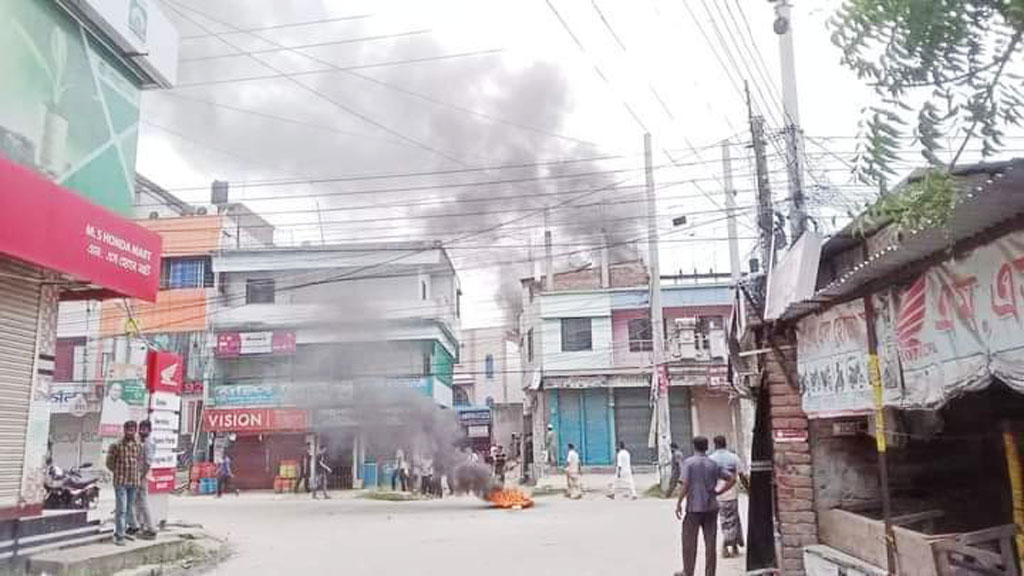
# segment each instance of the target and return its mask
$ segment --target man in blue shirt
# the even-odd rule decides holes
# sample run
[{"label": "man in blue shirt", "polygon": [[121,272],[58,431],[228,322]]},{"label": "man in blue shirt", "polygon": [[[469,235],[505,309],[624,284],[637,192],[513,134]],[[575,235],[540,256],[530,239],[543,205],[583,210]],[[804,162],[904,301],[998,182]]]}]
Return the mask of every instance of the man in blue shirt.
[{"label": "man in blue shirt", "polygon": [[[736,477],[720,466],[706,454],[708,449],[708,438],[701,436],[693,438],[694,454],[684,460],[680,476],[681,489],[675,512],[677,517],[683,520],[682,533],[682,551],[685,576],[693,576],[696,557],[698,531],[703,533],[705,546],[705,576],[715,576],[717,555],[716,544],[718,513],[718,495],[729,490],[736,483]],[[724,484],[719,490],[717,486],[719,480],[724,480]],[[687,500],[684,518],[683,500]]]}]

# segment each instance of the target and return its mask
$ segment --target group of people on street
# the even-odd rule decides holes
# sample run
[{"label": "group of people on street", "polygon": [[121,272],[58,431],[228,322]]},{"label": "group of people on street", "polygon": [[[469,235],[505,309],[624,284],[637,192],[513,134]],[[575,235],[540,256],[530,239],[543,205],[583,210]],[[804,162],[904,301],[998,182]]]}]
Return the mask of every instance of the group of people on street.
[{"label": "group of people on street", "polygon": [[299,474],[295,484],[294,490],[297,494],[302,487],[306,492],[312,492],[312,499],[317,499],[319,493],[324,499],[330,499],[327,489],[329,474],[333,471],[328,462],[326,446],[322,445],[315,449],[312,443],[307,443],[299,464]]},{"label": "group of people on street", "polygon": [[147,420],[137,423],[129,419],[123,425],[123,436],[109,447],[106,459],[106,466],[112,474],[115,497],[115,521],[114,544],[120,546],[125,545],[125,540],[138,538],[151,540],[156,538],[156,531],[151,517],[148,500],[148,477],[155,453],[155,446],[150,436],[152,429],[151,423]]},{"label": "group of people on street", "polygon": [[705,550],[705,576],[715,576],[717,559],[717,534],[720,520],[723,539],[723,556],[730,557],[739,554],[739,549],[744,546],[743,532],[739,514],[737,482],[747,484],[747,473],[743,462],[735,453],[728,450],[725,436],[714,437],[715,451],[708,455],[708,441],[706,437],[698,436],[693,439],[693,455],[686,457],[673,443],[672,475],[670,486],[670,494],[678,484],[680,489],[675,512],[676,516],[683,521],[682,538],[683,576],[693,576],[699,534],[703,535]]},{"label": "group of people on street", "polygon": [[395,458],[395,466],[391,475],[391,487],[393,491],[400,487],[403,492],[416,492],[425,496],[443,498],[445,480],[448,479],[449,489],[451,491],[451,484],[448,472],[443,464],[443,458],[422,456],[414,454],[411,462],[402,448],[397,448]]}]

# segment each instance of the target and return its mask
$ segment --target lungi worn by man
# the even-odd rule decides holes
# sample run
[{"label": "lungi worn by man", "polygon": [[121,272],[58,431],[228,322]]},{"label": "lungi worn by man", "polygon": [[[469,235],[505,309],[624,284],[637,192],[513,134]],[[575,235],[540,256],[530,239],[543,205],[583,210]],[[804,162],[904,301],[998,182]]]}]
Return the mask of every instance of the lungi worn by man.
[{"label": "lungi worn by man", "polygon": [[[705,548],[705,576],[715,576],[717,559],[716,540],[718,513],[719,507],[716,496],[731,488],[735,483],[736,479],[707,456],[708,442],[706,437],[698,436],[693,439],[694,454],[684,461],[681,473],[681,491],[677,501],[675,513],[678,518],[683,520],[682,533],[682,553],[685,576],[693,576],[696,558],[698,532],[703,532]],[[719,480],[725,480],[723,487],[715,489]],[[687,500],[684,518],[683,500]]]},{"label": "lungi worn by man", "polygon": [[[735,485],[718,496],[720,524],[724,558],[732,557],[739,554],[739,549],[745,545],[743,530],[739,509],[739,487]],[[718,435],[713,440],[716,450],[708,456],[730,474],[745,484],[747,475],[746,468],[741,458],[733,452],[727,449],[727,443],[724,436]]]}]

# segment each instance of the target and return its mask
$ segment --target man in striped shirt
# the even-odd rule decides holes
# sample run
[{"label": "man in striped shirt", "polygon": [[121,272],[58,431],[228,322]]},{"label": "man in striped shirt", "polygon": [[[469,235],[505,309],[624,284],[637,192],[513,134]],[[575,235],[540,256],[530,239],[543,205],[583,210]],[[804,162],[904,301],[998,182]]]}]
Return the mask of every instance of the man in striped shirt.
[{"label": "man in striped shirt", "polygon": [[123,547],[127,525],[130,521],[138,487],[140,482],[140,471],[139,462],[142,451],[142,447],[136,439],[137,423],[130,420],[123,424],[123,438],[109,447],[105,465],[112,472],[115,495],[115,525],[114,544]]}]

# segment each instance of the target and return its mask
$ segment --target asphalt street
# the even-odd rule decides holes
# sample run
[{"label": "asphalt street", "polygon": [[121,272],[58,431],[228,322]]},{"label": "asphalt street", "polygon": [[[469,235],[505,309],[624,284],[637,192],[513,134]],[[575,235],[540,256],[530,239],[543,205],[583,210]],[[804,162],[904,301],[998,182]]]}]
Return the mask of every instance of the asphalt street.
[{"label": "asphalt street", "polygon": [[[171,502],[170,518],[201,523],[209,530],[228,539],[235,553],[231,558],[207,573],[219,576],[264,576],[321,574],[386,575],[443,574],[447,576],[566,575],[669,575],[681,569],[680,524],[674,516],[672,501],[647,498],[613,501],[598,493],[589,493],[583,500],[571,501],[559,496],[538,497],[534,508],[523,510],[497,510],[475,497],[457,497],[431,501],[387,502],[359,498],[352,492],[336,494],[332,501],[312,500],[306,495],[245,494],[217,499],[210,497],[174,497]],[[719,560],[719,575],[742,574],[742,559]]]}]

